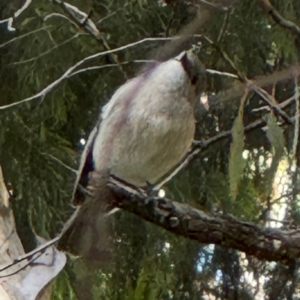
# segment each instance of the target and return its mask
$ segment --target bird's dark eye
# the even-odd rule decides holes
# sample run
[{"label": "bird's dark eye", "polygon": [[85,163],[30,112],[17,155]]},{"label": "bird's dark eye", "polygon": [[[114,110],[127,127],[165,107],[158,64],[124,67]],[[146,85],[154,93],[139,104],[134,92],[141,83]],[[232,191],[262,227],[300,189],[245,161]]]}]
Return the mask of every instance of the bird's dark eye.
[{"label": "bird's dark eye", "polygon": [[193,85],[196,84],[197,80],[197,76],[193,76],[191,79],[191,82]]}]

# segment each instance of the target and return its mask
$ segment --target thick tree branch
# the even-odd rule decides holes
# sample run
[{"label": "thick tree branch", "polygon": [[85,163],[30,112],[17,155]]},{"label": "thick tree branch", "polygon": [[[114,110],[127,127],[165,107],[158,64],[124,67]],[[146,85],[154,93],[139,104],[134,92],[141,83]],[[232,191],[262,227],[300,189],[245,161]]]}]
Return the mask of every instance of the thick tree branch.
[{"label": "thick tree branch", "polygon": [[115,206],[127,211],[135,214],[144,219],[169,231],[204,244],[211,244],[220,245],[227,248],[232,248],[254,256],[260,259],[265,259],[269,261],[280,261],[283,263],[288,263],[300,257],[300,230],[286,231],[273,228],[261,228],[251,223],[239,221],[231,217],[212,216],[205,212],[185,204],[175,202],[165,198],[149,197],[138,194],[129,193],[123,189],[114,185],[109,185],[115,197]]}]

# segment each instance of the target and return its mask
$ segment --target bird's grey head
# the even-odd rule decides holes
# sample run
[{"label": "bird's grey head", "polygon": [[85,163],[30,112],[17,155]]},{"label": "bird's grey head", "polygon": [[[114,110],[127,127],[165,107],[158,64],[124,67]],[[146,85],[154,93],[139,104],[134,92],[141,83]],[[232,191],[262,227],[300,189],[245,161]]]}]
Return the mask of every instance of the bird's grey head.
[{"label": "bird's grey head", "polygon": [[196,94],[199,95],[204,91],[206,83],[206,71],[205,67],[201,62],[197,56],[192,50],[187,50],[189,51],[185,51],[178,55],[175,59],[181,62],[182,65],[185,71],[188,75],[190,79],[191,83],[191,84],[195,86]]}]

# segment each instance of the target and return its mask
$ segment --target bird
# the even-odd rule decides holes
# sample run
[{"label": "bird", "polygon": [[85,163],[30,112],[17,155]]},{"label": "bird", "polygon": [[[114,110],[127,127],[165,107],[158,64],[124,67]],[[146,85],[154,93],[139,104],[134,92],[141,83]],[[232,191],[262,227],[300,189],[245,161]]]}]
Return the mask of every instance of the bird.
[{"label": "bird", "polygon": [[[176,57],[165,62],[159,63],[148,71],[130,80],[118,89],[107,104],[103,107],[100,118],[101,122],[96,130],[84,169],[82,173],[82,178],[86,178],[89,172],[94,171],[108,170],[111,175],[137,187],[144,187],[148,184],[155,184],[182,160],[191,147],[195,131],[194,108],[205,83],[205,68],[196,55],[191,50],[183,52]],[[88,181],[80,179],[83,183]]]},{"label": "bird", "polygon": [[[80,163],[79,174],[75,187],[75,199],[79,189],[94,191],[93,196],[82,205],[82,214],[78,216],[81,221],[77,221],[77,228],[81,227],[84,236],[86,226],[85,222],[97,222],[97,208],[110,197],[108,191],[104,191],[105,183],[112,177],[125,183],[140,188],[146,188],[156,184],[169,172],[180,163],[191,148],[194,137],[196,122],[194,114],[196,105],[205,86],[206,79],[204,66],[192,50],[187,50],[164,62],[158,62],[148,70],[133,78],[117,89],[110,100],[102,109],[99,120],[89,138]],[[96,239],[100,234],[93,234]],[[78,236],[74,239],[78,242]]]}]

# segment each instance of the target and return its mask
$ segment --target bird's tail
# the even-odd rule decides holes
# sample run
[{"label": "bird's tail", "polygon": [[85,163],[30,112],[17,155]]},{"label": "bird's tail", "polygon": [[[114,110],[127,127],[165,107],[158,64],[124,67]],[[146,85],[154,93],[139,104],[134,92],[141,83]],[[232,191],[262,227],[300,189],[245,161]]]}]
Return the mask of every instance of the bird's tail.
[{"label": "bird's tail", "polygon": [[108,176],[102,172],[92,172],[90,174],[89,185],[87,189],[88,193],[73,223],[61,239],[60,245],[64,251],[65,250],[73,254],[82,256],[85,261],[93,266],[103,267],[108,265],[112,262],[114,254],[114,241],[111,226],[111,217],[109,213],[112,209],[111,205],[113,196],[107,186]]}]

